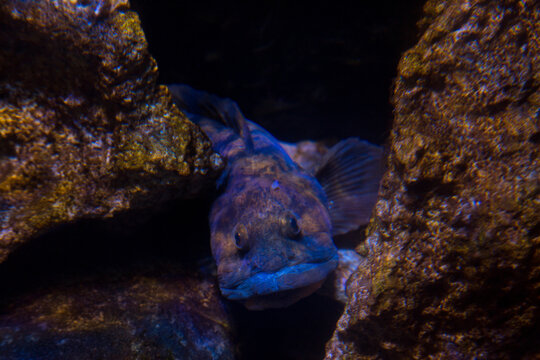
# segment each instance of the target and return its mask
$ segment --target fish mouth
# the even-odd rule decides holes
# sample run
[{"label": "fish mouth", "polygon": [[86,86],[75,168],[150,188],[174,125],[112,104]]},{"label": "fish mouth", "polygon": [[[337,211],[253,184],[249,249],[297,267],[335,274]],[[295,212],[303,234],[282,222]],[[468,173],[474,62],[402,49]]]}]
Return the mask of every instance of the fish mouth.
[{"label": "fish mouth", "polygon": [[285,267],[275,272],[270,273],[266,272],[260,272],[242,281],[236,287],[221,287],[222,294],[229,300],[241,301],[248,309],[257,310],[268,308],[283,307],[287,306],[312,293],[318,289],[327,277],[338,266],[338,259],[337,254],[328,259],[320,262],[302,263]]}]

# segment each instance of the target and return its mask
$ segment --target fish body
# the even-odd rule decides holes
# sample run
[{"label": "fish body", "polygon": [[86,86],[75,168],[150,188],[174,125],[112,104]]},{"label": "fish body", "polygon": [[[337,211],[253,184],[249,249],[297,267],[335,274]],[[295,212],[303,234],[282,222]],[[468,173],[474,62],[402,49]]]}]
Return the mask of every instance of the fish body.
[{"label": "fish body", "polygon": [[[213,203],[209,220],[210,224],[212,253],[217,265],[218,280],[221,292],[228,299],[242,302],[248,309],[257,310],[287,306],[316,291],[338,265],[338,253],[331,236],[336,233],[333,224],[332,209],[337,204],[327,196],[328,190],[311,172],[293,161],[282,144],[263,128],[244,118],[234,102],[198,91],[184,85],[169,86],[177,103],[190,119],[199,125],[212,141],[214,148],[228,163],[221,182],[222,193]],[[332,169],[326,169],[327,180],[334,181]]]}]

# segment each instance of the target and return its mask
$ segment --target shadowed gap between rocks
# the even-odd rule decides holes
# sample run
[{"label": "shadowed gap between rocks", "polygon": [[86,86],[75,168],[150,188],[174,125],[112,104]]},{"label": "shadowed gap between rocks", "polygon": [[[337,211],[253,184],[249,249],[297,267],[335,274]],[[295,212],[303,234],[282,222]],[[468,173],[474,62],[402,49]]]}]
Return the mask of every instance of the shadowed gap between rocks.
[{"label": "shadowed gap between rocks", "polygon": [[[72,224],[65,225],[31,240],[14,251],[0,267],[0,283],[3,290],[0,296],[0,322],[2,316],[19,321],[18,326],[25,323],[27,310],[18,310],[19,305],[31,303],[47,307],[47,296],[56,296],[60,294],[75,299],[87,290],[92,297],[92,291],[102,291],[105,296],[123,292],[133,279],[143,276],[160,279],[158,282],[180,281],[185,274],[197,274],[214,282],[214,266],[210,251],[207,219],[211,198],[172,202],[164,205],[162,210],[152,213],[145,211],[130,211],[106,220],[82,220]],[[256,312],[248,311],[241,305],[222,299],[233,322],[228,325],[234,329],[237,359],[299,359],[321,359],[324,355],[324,346],[330,337],[343,308],[341,304],[325,296],[315,294],[288,308]],[[99,344],[108,331],[116,336],[123,334],[121,327],[101,331],[71,332],[63,337],[82,349]],[[56,342],[63,340],[56,335],[44,332],[30,356],[40,355],[48,359],[46,350],[54,347]],[[136,332],[159,349],[162,345],[152,343],[151,328],[155,323],[134,313],[132,319],[141,328]],[[159,308],[169,309],[166,314],[155,314],[158,318],[182,320],[182,311],[175,309],[183,304],[174,301],[159,304]],[[177,329],[161,330],[173,337]],[[113,343],[115,349],[125,349],[121,342]],[[342,237],[339,241],[345,244],[352,240]],[[67,347],[67,354],[72,354],[72,348]],[[134,341],[127,335],[125,342]],[[4,321],[0,327],[10,325]],[[184,317],[184,321],[192,321]]]}]

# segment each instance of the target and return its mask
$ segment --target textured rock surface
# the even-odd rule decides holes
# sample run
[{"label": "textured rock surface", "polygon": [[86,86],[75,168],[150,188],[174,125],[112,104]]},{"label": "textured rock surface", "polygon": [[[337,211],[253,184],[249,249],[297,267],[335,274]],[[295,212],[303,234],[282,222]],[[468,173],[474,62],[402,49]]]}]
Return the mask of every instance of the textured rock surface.
[{"label": "textured rock surface", "polygon": [[33,2],[11,0],[0,3],[0,263],[19,244],[31,237],[58,224],[84,217],[110,216],[119,211],[144,205],[148,207],[170,197],[193,195],[220,170],[220,158],[213,154],[208,139],[172,105],[166,87],[156,85],[157,65],[150,55],[137,15],[127,9],[127,1],[45,1]]},{"label": "textured rock surface", "polygon": [[376,358],[407,359],[502,359],[537,358],[540,354],[540,311],[539,307],[540,271],[540,198],[539,122],[540,90],[540,8],[536,1],[456,1],[427,1],[423,23],[426,29],[418,44],[403,55],[394,92],[395,119],[388,165],[364,249],[368,251],[369,265],[350,279],[349,303],[327,348],[327,359],[372,359]]},{"label": "textured rock surface", "polygon": [[188,273],[171,272],[167,277],[147,275],[124,280],[85,282],[77,285],[54,288],[20,300],[0,315],[0,357],[5,360],[34,359],[234,359],[234,347],[231,341],[232,329],[213,277],[205,278]]}]

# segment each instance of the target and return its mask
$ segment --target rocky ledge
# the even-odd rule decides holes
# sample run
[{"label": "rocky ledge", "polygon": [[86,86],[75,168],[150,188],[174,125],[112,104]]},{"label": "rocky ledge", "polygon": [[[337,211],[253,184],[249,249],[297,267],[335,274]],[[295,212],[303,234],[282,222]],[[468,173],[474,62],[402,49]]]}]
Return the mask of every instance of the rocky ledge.
[{"label": "rocky ledge", "polygon": [[211,150],[211,145],[206,136],[173,105],[167,88],[156,84],[158,73],[156,63],[149,53],[137,14],[129,10],[127,0],[55,1],[25,1],[7,0],[0,3],[0,263],[19,245],[59,224],[89,217],[109,217],[119,212],[143,206],[149,208],[165,200],[195,195],[212,182],[223,166],[221,158]]}]

